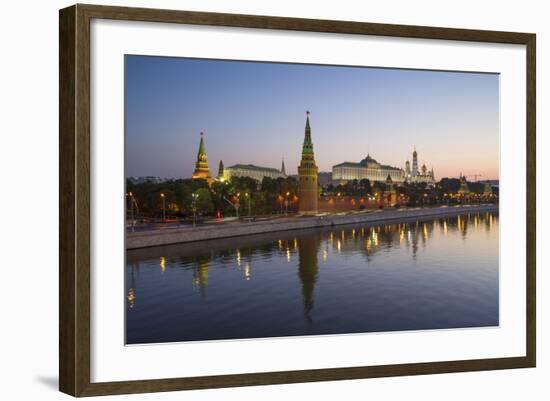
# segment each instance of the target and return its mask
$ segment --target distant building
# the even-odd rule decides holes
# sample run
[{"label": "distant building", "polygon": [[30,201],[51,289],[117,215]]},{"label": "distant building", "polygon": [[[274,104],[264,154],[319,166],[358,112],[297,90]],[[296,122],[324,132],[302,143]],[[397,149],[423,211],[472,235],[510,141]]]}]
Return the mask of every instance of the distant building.
[{"label": "distant building", "polygon": [[150,183],[154,183],[156,184],[166,182],[174,179],[172,178],[164,178],[152,176],[132,176],[126,178],[133,184],[140,184],[149,182]]},{"label": "distant building", "polygon": [[285,173],[281,171],[274,168],[258,166],[251,164],[238,164],[231,166],[223,168],[223,179],[228,180],[232,177],[249,177],[261,182],[265,176],[266,177],[274,179],[287,177]]},{"label": "distant building", "polygon": [[412,164],[412,170],[409,159],[405,163],[405,181],[412,183],[422,183],[435,184],[435,177],[434,173],[433,168],[429,171],[424,163],[419,171],[418,164],[418,154],[415,147],[412,156],[413,161]]},{"label": "distant building", "polygon": [[332,173],[330,172],[319,172],[318,175],[318,184],[322,187],[326,187],[330,184],[332,183]]},{"label": "distant building", "polygon": [[367,179],[371,182],[385,182],[387,177],[390,176],[393,183],[401,183],[405,181],[405,173],[402,169],[378,163],[377,161],[368,154],[364,159],[359,162],[345,162],[332,166],[332,181],[336,184],[344,184],[349,181]]},{"label": "distant building", "polygon": [[458,192],[458,194],[464,196],[469,194],[470,192],[470,190],[466,180],[466,177],[461,174],[463,173],[460,173],[460,179],[459,177],[460,186]]},{"label": "distant building", "polygon": [[200,136],[199,150],[197,156],[197,160],[195,164],[195,169],[192,175],[192,179],[206,179],[210,184],[213,180],[211,176],[206,153],[204,142],[204,135],[201,131]]},{"label": "distant building", "polygon": [[492,195],[493,192],[491,183],[488,181],[487,180],[484,184],[484,186],[483,195],[486,196]]},{"label": "distant building", "polygon": [[299,213],[304,214],[316,214],[318,211],[318,168],[315,161],[313,147],[309,117],[309,111],[307,111],[305,134],[302,150],[302,156],[300,164],[298,167],[299,183],[298,187],[299,197]]}]

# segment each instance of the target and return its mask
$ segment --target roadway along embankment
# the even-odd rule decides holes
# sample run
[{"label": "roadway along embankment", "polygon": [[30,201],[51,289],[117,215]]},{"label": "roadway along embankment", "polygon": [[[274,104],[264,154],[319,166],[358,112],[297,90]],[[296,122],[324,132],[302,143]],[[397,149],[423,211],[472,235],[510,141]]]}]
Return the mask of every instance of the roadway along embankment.
[{"label": "roadway along embankment", "polygon": [[266,221],[221,223],[193,228],[171,229],[156,230],[131,233],[126,233],[126,249],[133,249],[199,241],[283,231],[350,224],[379,223],[390,223],[404,222],[416,219],[447,217],[470,213],[493,212],[498,212],[498,205],[472,205],[468,206],[435,207],[410,209],[395,209],[343,215],[331,215],[319,217],[304,217],[284,218]]}]

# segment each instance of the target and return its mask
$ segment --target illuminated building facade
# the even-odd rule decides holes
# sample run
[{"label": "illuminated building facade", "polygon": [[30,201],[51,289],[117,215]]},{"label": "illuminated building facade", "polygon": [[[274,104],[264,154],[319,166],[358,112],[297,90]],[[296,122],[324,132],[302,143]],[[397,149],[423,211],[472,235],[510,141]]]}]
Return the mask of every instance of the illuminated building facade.
[{"label": "illuminated building facade", "polygon": [[318,210],[318,168],[315,161],[314,155],[309,116],[309,112],[308,110],[306,120],[305,135],[302,150],[302,156],[300,164],[298,168],[299,184],[298,188],[299,196],[299,213],[304,214],[316,214]]},{"label": "illuminated building facade", "polygon": [[394,183],[401,183],[405,181],[405,172],[399,168],[381,164],[379,163],[368,154],[366,158],[357,163],[358,162],[343,162],[332,167],[332,180],[335,185],[344,184],[349,181],[367,179],[371,182],[385,182],[389,175]]},{"label": "illuminated building facade", "polygon": [[250,164],[238,164],[223,168],[223,179],[228,180],[232,177],[248,177],[256,180],[260,182],[266,177],[274,179],[287,177],[284,172],[274,168],[267,167],[257,166]]},{"label": "illuminated building facade", "polygon": [[415,147],[412,156],[412,168],[409,160],[406,161],[405,166],[405,181],[412,183],[420,183],[435,184],[435,177],[434,173],[433,168],[429,171],[424,163],[420,169],[418,167],[418,154]]}]

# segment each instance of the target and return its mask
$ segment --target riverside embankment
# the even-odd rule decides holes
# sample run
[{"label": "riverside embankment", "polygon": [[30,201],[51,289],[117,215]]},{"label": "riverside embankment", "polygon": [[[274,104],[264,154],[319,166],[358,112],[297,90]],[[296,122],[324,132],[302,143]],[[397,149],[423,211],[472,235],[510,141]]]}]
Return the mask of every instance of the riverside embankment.
[{"label": "riverside embankment", "polygon": [[309,217],[292,217],[263,221],[221,223],[190,228],[156,230],[130,233],[126,233],[126,249],[133,249],[199,241],[268,233],[273,232],[321,227],[327,227],[339,225],[374,223],[372,224],[404,222],[417,219],[448,217],[467,213],[498,212],[498,205],[469,205],[465,206],[436,207],[408,209],[394,209],[342,215],[333,215]]}]

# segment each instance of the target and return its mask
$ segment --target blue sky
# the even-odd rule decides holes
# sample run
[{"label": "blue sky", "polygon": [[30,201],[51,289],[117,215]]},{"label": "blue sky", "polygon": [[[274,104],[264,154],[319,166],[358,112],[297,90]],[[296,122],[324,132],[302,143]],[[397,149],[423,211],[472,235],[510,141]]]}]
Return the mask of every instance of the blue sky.
[{"label": "blue sky", "polygon": [[332,165],[345,161],[359,161],[369,153],[381,163],[403,167],[416,145],[420,163],[434,168],[436,178],[457,176],[461,171],[465,174],[482,174],[482,179],[498,178],[499,143],[499,76],[494,74],[449,72],[233,61],[140,56],[126,56],[125,118],[126,122],[126,167],[128,176],[190,177],[193,170],[201,131],[205,132],[205,143],[211,170],[215,175],[220,158],[228,166],[239,162],[279,168],[284,156],[288,174],[295,174],[300,160],[306,109],[311,111],[312,136],[317,163],[322,171],[330,171]]}]

